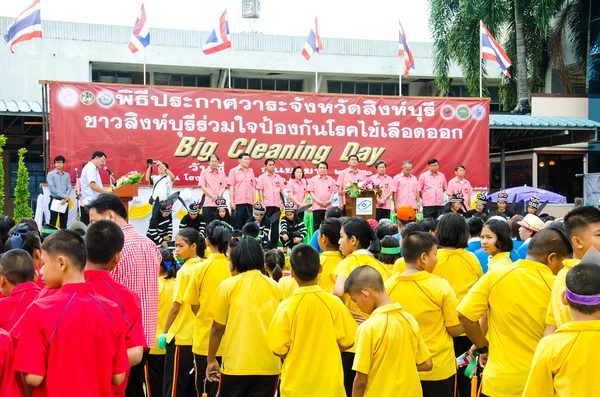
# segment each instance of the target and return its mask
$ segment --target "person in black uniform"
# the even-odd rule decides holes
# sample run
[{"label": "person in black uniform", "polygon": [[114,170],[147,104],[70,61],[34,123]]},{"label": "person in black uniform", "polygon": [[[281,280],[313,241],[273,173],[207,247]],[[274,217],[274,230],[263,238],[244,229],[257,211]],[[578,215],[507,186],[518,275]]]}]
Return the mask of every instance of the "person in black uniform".
[{"label": "person in black uniform", "polygon": [[255,223],[259,227],[260,231],[260,242],[263,249],[268,249],[270,244],[271,223],[269,219],[267,219],[265,215],[266,211],[264,207],[260,202],[256,202],[253,206],[253,215],[247,221],[247,223]]},{"label": "person in black uniform", "polygon": [[496,216],[501,216],[507,219],[508,219],[512,218],[515,214],[507,208],[508,204],[508,195],[509,194],[504,191],[500,191],[498,195],[497,210],[492,213],[491,215]]},{"label": "person in black uniform", "polygon": [[199,214],[201,208],[199,203],[194,202],[189,205],[188,212],[182,219],[180,223],[180,229],[188,227],[192,228],[198,231],[202,238],[205,238],[205,231],[207,222],[203,214]]},{"label": "person in black uniform", "polygon": [[159,212],[156,216],[151,219],[148,231],[147,232],[147,237],[151,239],[158,247],[168,248],[170,240],[172,242],[172,203],[168,200],[167,200],[160,203]]},{"label": "person in black uniform", "polygon": [[475,216],[480,217],[484,219],[484,222],[489,217],[486,207],[487,207],[487,196],[486,192],[481,192],[477,195],[477,199],[475,209],[470,209],[472,210],[467,211],[466,216],[468,218]]},{"label": "person in black uniform", "polygon": [[284,252],[301,243],[307,234],[307,230],[302,218],[296,215],[296,210],[293,202],[289,199],[285,201],[284,206],[285,216],[281,219],[280,226],[280,239],[283,245]]},{"label": "person in black uniform", "polygon": [[467,215],[463,209],[464,199],[462,194],[459,192],[452,195],[450,201],[446,205],[442,213],[443,214],[449,213],[453,212],[463,216]]}]

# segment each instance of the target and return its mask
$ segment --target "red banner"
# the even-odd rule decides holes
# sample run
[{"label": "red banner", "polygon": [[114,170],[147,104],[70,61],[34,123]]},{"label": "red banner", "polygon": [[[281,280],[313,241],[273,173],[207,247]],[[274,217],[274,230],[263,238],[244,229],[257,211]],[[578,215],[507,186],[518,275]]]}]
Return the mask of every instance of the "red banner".
[{"label": "red banner", "polygon": [[327,160],[331,174],[347,167],[346,162],[350,155],[357,155],[360,161],[359,168],[374,172],[373,166],[378,159],[386,161],[389,175],[399,174],[404,160],[413,161],[415,176],[425,171],[430,158],[437,158],[448,180],[454,177],[454,167],[461,163],[467,168],[467,177],[474,187],[489,188],[489,100],[455,98],[380,97],[253,91],[128,86],[50,82],[50,156],[64,155],[67,160],[66,167],[74,179],[73,169],[89,161],[93,151],[100,150],[107,154],[107,165],[118,177],[132,170],[145,171],[147,158],[167,162],[178,179],[177,185],[197,186],[197,179],[213,153],[218,155],[226,171],[237,165],[237,156],[245,151],[251,155],[251,166],[260,175],[266,158],[275,158],[277,170],[287,178],[294,166],[301,165],[305,170],[306,178],[316,174],[316,164]]}]

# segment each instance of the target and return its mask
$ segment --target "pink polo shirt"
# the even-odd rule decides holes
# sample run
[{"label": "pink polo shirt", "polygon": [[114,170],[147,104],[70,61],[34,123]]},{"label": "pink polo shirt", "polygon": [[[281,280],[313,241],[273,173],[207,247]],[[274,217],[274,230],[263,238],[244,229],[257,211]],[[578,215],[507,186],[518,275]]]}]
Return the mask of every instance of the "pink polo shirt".
[{"label": "pink polo shirt", "polygon": [[[381,176],[377,174],[371,178],[374,182],[380,185],[382,189],[382,193],[381,197],[386,197],[390,192],[393,193],[397,190],[393,178],[387,175]],[[389,210],[391,207],[390,199],[388,198],[383,205],[377,204],[377,208]]]},{"label": "pink polo shirt", "polygon": [[[205,187],[211,192],[216,195],[225,187],[227,187],[227,178],[224,171],[218,169],[214,171],[209,167],[204,169],[201,173],[199,182],[198,186]],[[210,196],[205,196],[204,206],[209,207],[217,207],[215,202]]]},{"label": "pink polo shirt", "polygon": [[438,171],[436,174],[432,174],[429,170],[419,176],[419,189],[421,192],[422,204],[424,207],[431,206],[444,206],[443,197],[444,190],[447,188],[447,182],[444,174]]},{"label": "pink polo shirt", "polygon": [[394,177],[394,181],[396,186],[395,195],[395,207],[398,208],[404,205],[409,205],[416,209],[417,207],[416,195],[419,190],[419,182],[417,178],[412,174],[407,176],[402,172]]},{"label": "pink polo shirt", "polygon": [[462,182],[458,180],[458,177],[455,177],[449,181],[447,186],[446,193],[449,197],[458,192],[462,193],[464,197],[465,206],[469,207],[471,202],[471,197],[473,189],[469,181],[463,178]]},{"label": "pink polo shirt", "polygon": [[256,182],[254,172],[251,168],[243,169],[239,165],[230,170],[228,178],[228,185],[234,187],[234,197],[229,199],[235,204],[254,204],[254,190]]},{"label": "pink polo shirt", "polygon": [[345,198],[346,200],[345,194],[343,191],[348,183],[351,182],[363,181],[367,179],[366,173],[362,170],[358,170],[354,171],[348,168],[340,172],[338,176],[337,183],[336,181],[337,186],[342,188],[342,193],[340,196],[341,203],[345,205]]},{"label": "pink polo shirt", "polygon": [[[327,175],[327,176],[322,177],[318,175],[313,177],[309,180],[308,187],[308,192],[312,193],[313,197],[315,197],[321,201],[327,201],[331,198],[333,193],[337,191],[336,184],[333,178]],[[314,212],[314,210],[324,210],[328,207],[319,206],[313,199],[313,203],[311,208]]]},{"label": "pink polo shirt", "polygon": [[[298,180],[294,179],[289,179],[287,186],[288,196],[292,196],[301,203],[304,201],[308,188],[307,183],[305,179]],[[294,208],[298,209],[298,205],[294,204]]]},{"label": "pink polo shirt", "polygon": [[263,205],[266,207],[280,207],[282,203],[281,194],[284,190],[285,186],[285,182],[284,178],[277,174],[270,175],[266,172],[257,178],[256,185],[256,189],[262,190]]}]

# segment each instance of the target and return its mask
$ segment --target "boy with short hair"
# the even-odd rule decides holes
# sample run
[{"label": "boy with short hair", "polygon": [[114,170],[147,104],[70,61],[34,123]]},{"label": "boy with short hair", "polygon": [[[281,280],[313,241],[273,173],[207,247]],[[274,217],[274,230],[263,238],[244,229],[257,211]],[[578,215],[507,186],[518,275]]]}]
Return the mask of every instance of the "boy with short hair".
[{"label": "boy with short hair", "polygon": [[[297,281],[299,286],[291,297],[280,304],[267,332],[267,343],[275,355],[285,359],[282,370],[281,387],[281,396],[320,396],[345,397],[342,363],[340,353],[351,347],[354,343],[357,325],[342,301],[333,295],[325,292],[318,285],[317,279],[321,269],[319,254],[312,246],[301,244],[293,248],[290,258],[292,277]],[[318,371],[315,371],[314,363],[318,363]]]},{"label": "boy with short hair", "polygon": [[23,373],[25,384],[35,388],[36,395],[73,397],[80,396],[112,396],[112,384],[120,385],[124,382],[126,371],[130,368],[125,341],[124,326],[120,307],[96,294],[91,285],[86,283],[83,273],[86,261],[86,249],[82,238],[75,232],[68,230],[58,230],[45,240],[42,247],[44,266],[42,270],[44,280],[49,289],[58,289],[55,293],[35,301],[30,305],[23,316],[21,329],[18,340],[14,370]]},{"label": "boy with short hair", "polygon": [[566,258],[563,263],[564,267],[558,274],[552,289],[552,296],[546,317],[546,330],[545,335],[551,334],[559,327],[571,321],[571,313],[567,305],[562,302],[562,295],[565,290],[565,281],[567,272],[579,263],[581,259],[592,246],[600,252],[600,208],[592,206],[584,206],[572,210],[564,217],[564,228],[572,246],[573,250],[573,259]]},{"label": "boy with short hair", "polygon": [[[513,265],[495,267],[478,280],[458,306],[459,318],[466,334],[479,354],[479,360],[485,368],[482,387],[483,394],[490,396],[520,396],[523,392],[536,347],[543,336],[544,326],[544,313],[549,303],[554,276],[562,267],[562,261],[571,255],[571,248],[564,233],[558,229],[548,228],[539,232],[532,238],[526,260],[519,260]],[[479,320],[488,312],[488,330],[486,334],[482,331]]]},{"label": "boy with short hair", "polygon": [[453,338],[461,335],[463,331],[458,318],[456,309],[458,304],[456,296],[449,282],[438,276],[431,274],[437,262],[437,239],[426,232],[414,232],[403,238],[402,249],[406,264],[406,270],[402,273],[397,273],[385,282],[386,291],[392,302],[397,302],[402,305],[403,309],[414,316],[420,327],[423,338],[432,356],[433,367],[431,371],[419,373],[424,397],[454,397],[456,381],[456,360],[455,356]]},{"label": "boy with short hair", "polygon": [[[124,243],[124,235],[121,229],[115,222],[108,220],[101,220],[93,223],[87,228],[85,238],[87,260],[84,275],[86,282],[91,285],[96,293],[119,306],[125,325],[124,331],[129,361],[131,366],[139,364],[143,357],[143,351],[147,348],[142,324],[141,301],[137,294],[112,279],[110,272],[117,266]],[[124,396],[127,382],[113,388],[114,396]],[[126,371],[126,381],[130,372]]]},{"label": "boy with short hair", "polygon": [[290,200],[286,200],[284,206],[285,216],[281,219],[280,226],[280,238],[284,248],[284,252],[301,243],[307,234],[307,230],[303,220],[296,216],[294,203]]},{"label": "boy with short hair", "polygon": [[0,328],[9,331],[19,321],[29,304],[35,300],[40,292],[40,288],[35,283],[36,275],[32,257],[25,250],[19,249],[13,249],[3,254],[0,258],[0,293],[6,298],[0,299]]},{"label": "boy with short hair", "polygon": [[600,347],[600,266],[596,263],[582,263],[569,270],[566,276],[566,290],[562,296],[563,303],[568,304],[572,317],[572,322],[562,325],[554,334],[544,337],[537,346],[528,380],[523,395],[525,397],[552,396],[559,396],[582,397],[594,394],[593,390],[598,390],[596,360],[595,353]]},{"label": "boy with short hair", "polygon": [[432,369],[431,356],[420,333],[418,324],[413,316],[404,311],[400,303],[392,303],[385,291],[382,277],[375,269],[368,266],[360,266],[352,271],[345,283],[345,291],[363,312],[370,314],[369,318],[359,325],[356,338],[356,352],[353,368],[356,372],[352,393],[352,397],[373,396],[394,396],[401,390],[403,396],[412,397],[423,396],[418,371],[428,371]]}]

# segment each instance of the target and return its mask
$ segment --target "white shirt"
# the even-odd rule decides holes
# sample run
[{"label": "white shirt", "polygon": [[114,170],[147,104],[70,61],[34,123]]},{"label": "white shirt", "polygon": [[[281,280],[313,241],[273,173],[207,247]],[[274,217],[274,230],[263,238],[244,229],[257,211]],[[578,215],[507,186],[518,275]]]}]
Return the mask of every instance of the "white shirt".
[{"label": "white shirt", "polygon": [[170,196],[173,182],[169,176],[165,174],[164,178],[159,175],[152,175],[150,178],[154,187],[153,199],[157,200],[164,201]]},{"label": "white shirt", "polygon": [[95,191],[90,187],[90,183],[94,182],[98,187],[103,188],[102,182],[98,168],[91,162],[88,162],[84,167],[82,171],[81,180],[81,195],[85,203],[90,203],[96,198],[101,194]]}]

